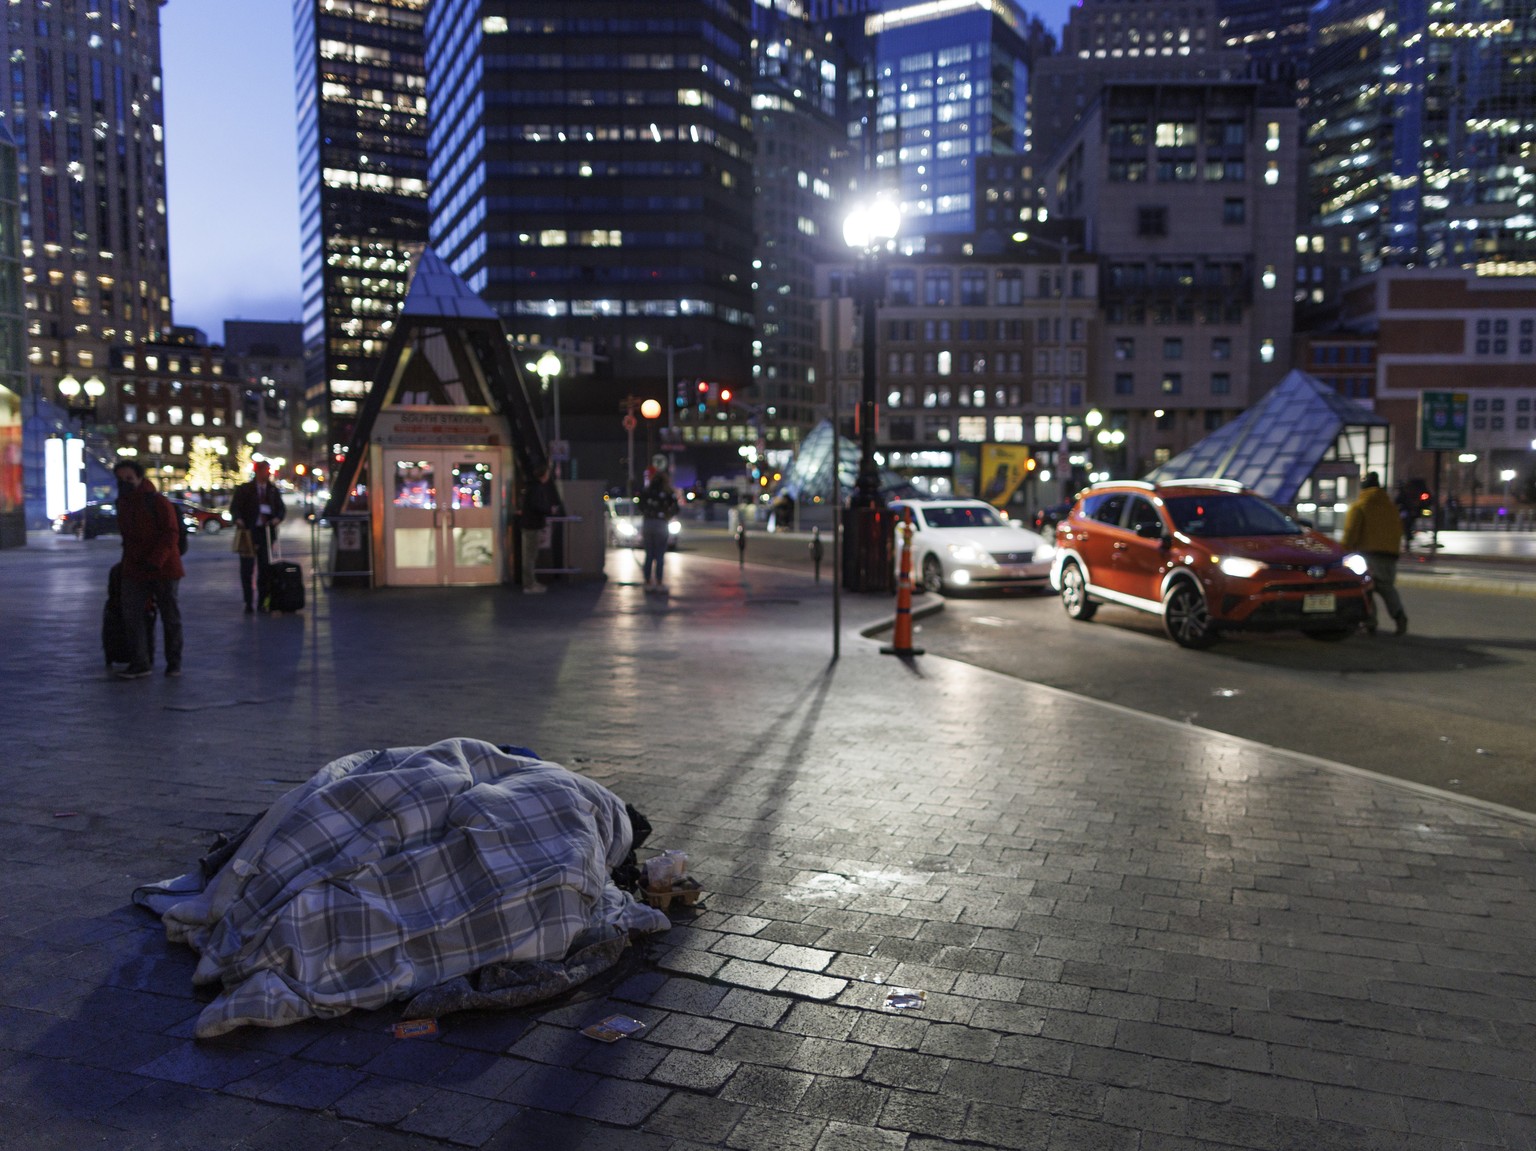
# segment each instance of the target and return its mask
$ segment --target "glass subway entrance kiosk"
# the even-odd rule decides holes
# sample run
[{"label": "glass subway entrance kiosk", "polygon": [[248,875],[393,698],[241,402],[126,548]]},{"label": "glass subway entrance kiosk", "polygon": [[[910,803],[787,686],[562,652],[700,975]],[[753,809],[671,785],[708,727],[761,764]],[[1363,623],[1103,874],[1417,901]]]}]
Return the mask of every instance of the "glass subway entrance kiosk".
[{"label": "glass subway entrance kiosk", "polygon": [[512,455],[503,418],[487,409],[409,408],[383,408],[374,424],[369,449],[369,503],[376,586],[457,586],[501,583],[511,558],[505,554],[512,474]]}]

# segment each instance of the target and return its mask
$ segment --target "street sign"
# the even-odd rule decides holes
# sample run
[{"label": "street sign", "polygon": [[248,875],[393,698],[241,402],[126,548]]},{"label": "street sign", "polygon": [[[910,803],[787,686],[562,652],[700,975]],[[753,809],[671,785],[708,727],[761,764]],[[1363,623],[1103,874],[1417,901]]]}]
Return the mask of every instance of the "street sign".
[{"label": "street sign", "polygon": [[637,424],[636,418],[632,414],[626,413],[622,420],[622,425],[625,431],[632,431],[636,428]]},{"label": "street sign", "polygon": [[1418,445],[1420,451],[1461,451],[1467,448],[1467,416],[1468,398],[1466,393],[1422,391],[1420,395]]}]

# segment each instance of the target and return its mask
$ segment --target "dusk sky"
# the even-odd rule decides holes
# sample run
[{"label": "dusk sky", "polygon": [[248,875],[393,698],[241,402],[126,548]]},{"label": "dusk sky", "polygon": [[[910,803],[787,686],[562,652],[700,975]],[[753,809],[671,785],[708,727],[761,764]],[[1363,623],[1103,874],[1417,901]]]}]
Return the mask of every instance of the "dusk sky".
[{"label": "dusk sky", "polygon": [[[300,312],[292,0],[170,0],[161,12],[174,322],[201,328],[212,341],[222,342],[225,319],[299,320]],[[1075,0],[1043,0],[1024,5],[1058,31]]]}]

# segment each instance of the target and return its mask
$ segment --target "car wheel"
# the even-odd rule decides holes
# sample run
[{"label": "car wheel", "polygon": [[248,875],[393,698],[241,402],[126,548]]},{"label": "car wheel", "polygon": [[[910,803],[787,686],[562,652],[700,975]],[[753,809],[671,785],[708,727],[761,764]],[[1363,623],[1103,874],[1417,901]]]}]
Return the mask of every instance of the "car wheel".
[{"label": "car wheel", "polygon": [[1355,630],[1353,627],[1344,627],[1315,630],[1310,630],[1303,633],[1309,638],[1323,642],[1338,642],[1349,638]]},{"label": "car wheel", "polygon": [[1178,579],[1168,590],[1164,597],[1163,621],[1166,632],[1180,646],[1193,649],[1202,649],[1210,646],[1218,639],[1217,630],[1210,618],[1204,595],[1189,579]]},{"label": "car wheel", "polygon": [[211,535],[219,533],[222,529],[222,522],[217,519],[209,519],[200,523],[198,528],[199,532]]},{"label": "car wheel", "polygon": [[1086,588],[1086,580],[1080,567],[1075,563],[1069,563],[1064,566],[1061,576],[1061,601],[1068,616],[1074,620],[1088,621],[1094,616],[1098,605],[1089,598]]},{"label": "car wheel", "polygon": [[940,562],[936,556],[930,554],[924,558],[921,568],[921,580],[923,588],[930,592],[940,593],[944,591],[944,583],[942,567]]}]

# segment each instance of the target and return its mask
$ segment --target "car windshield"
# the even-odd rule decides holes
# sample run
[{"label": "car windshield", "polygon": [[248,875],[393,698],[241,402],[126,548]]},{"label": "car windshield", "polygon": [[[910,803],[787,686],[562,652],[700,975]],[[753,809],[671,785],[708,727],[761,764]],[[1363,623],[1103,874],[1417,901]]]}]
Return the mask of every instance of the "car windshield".
[{"label": "car windshield", "polygon": [[922,514],[927,527],[937,529],[997,527],[1003,526],[1003,522],[994,510],[988,506],[938,506],[922,508]]},{"label": "car windshield", "polygon": [[1305,530],[1277,507],[1257,497],[1241,494],[1214,494],[1166,497],[1163,502],[1176,529],[1191,537],[1217,538],[1236,537],[1298,535]]}]

